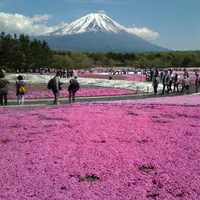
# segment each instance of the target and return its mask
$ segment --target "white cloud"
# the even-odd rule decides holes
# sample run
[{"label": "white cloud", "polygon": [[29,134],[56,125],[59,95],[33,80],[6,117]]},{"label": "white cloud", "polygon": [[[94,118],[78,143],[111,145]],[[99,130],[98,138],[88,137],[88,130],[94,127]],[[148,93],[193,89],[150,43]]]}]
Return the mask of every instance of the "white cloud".
[{"label": "white cloud", "polygon": [[[53,17],[50,15],[45,14],[43,15],[34,15],[33,17],[29,17],[19,14],[12,14],[0,12],[0,32],[2,31],[13,34],[14,33],[19,34],[24,33],[33,36],[39,35],[43,35],[48,33],[53,32],[67,25],[66,23],[62,22],[59,24],[55,26],[48,26],[45,22],[51,19]],[[159,35],[156,31],[155,33],[154,31],[144,27],[140,28],[134,26],[134,27],[130,28],[126,28],[126,30],[130,33],[137,35],[142,38],[149,40],[153,40],[158,39]],[[104,9],[99,11],[101,13],[105,13]]]},{"label": "white cloud", "polygon": [[23,15],[19,14],[12,14],[0,12],[0,32],[2,31],[13,34],[14,33],[19,34],[23,33],[28,34],[34,36],[39,35],[43,35],[47,33],[52,32],[64,26],[68,24],[66,24],[63,22],[56,26],[48,26],[43,22],[53,18],[49,15],[36,15],[31,18],[32,17],[27,17]]},{"label": "white cloud", "polygon": [[45,14],[43,15],[34,15],[33,20],[35,22],[47,21],[48,20],[52,18],[52,16],[50,15]]},{"label": "white cloud", "polygon": [[150,40],[154,40],[158,38],[159,36],[160,35],[156,32],[153,32],[155,31],[149,29],[145,27],[140,28],[134,27],[130,28],[126,28],[127,32],[132,33],[144,39]]},{"label": "white cloud", "polygon": [[99,10],[98,13],[102,14],[106,14],[105,10]]}]

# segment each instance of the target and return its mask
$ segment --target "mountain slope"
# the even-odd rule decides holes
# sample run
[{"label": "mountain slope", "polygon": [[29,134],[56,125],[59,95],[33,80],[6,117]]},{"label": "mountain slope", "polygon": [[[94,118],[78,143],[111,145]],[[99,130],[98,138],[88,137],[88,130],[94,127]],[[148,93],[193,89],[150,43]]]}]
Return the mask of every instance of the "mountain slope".
[{"label": "mountain slope", "polygon": [[91,51],[108,52],[142,52],[169,51],[169,50],[155,45],[133,34],[127,32],[125,27],[122,26],[104,14],[97,13],[93,13],[83,17],[60,29],[44,36],[39,36],[38,39],[45,40],[49,43],[50,47],[51,47],[57,50],[65,50],[86,51],[93,52]]},{"label": "mountain slope", "polygon": [[96,32],[98,33],[92,32],[85,32],[87,33],[69,35],[57,36],[56,35],[52,36],[44,36],[39,38],[39,39],[45,40],[49,43],[51,47],[57,50],[72,50],[76,51],[103,52],[151,52],[168,51],[167,49],[159,47],[148,42],[136,36],[132,35],[129,34],[125,32],[123,33],[119,33],[114,35],[110,33]]}]

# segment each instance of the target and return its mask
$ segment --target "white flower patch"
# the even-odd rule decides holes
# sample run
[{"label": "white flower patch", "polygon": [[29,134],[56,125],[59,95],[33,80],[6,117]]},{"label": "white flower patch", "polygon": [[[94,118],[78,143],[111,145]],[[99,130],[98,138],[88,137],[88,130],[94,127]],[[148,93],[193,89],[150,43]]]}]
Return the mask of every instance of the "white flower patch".
[{"label": "white flower patch", "polygon": [[[83,86],[96,87],[103,87],[114,88],[125,89],[141,93],[142,92],[153,92],[153,90],[152,83],[148,82],[141,82],[122,80],[110,80],[106,79],[88,78],[78,78],[79,83]],[[25,79],[24,78],[25,82],[32,83],[45,83],[47,84],[51,77],[52,79],[53,77],[54,76],[44,75],[36,75],[26,74],[24,75]],[[6,78],[11,82],[15,82],[16,78],[17,78],[18,74],[11,74],[6,76]],[[69,81],[70,79],[65,78],[60,80],[64,83],[69,83]],[[159,84],[158,89],[159,90],[163,89],[162,88],[162,84]]]}]

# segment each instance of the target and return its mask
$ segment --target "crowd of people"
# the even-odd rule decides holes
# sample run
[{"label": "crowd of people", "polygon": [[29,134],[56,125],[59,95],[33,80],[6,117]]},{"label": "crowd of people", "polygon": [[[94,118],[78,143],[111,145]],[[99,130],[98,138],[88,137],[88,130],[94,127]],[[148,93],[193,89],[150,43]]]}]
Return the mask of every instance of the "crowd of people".
[{"label": "crowd of people", "polygon": [[[62,89],[63,82],[61,82],[62,72],[58,71],[57,72],[55,77],[49,80],[48,85],[48,89],[51,89],[54,95],[54,99],[53,104],[59,104],[60,89],[61,91]],[[74,102],[75,102],[75,96],[76,92],[80,89],[80,85],[77,79],[77,76],[74,76],[74,77],[70,79],[68,88],[69,96],[69,103]]]},{"label": "crowd of people", "polygon": [[[10,84],[10,82],[6,79],[5,78],[5,72],[1,70],[0,71],[0,103],[2,107],[3,105],[7,106],[8,98],[7,99],[8,93],[8,84]],[[16,87],[16,94],[18,105],[24,105],[24,96],[26,91],[25,87],[24,76],[20,75],[18,75],[18,76],[15,83]]]},{"label": "crowd of people", "polygon": [[[109,80],[112,80],[112,76],[118,74],[141,74],[146,76],[146,81],[148,82],[152,82],[152,85],[154,89],[154,93],[158,96],[158,88],[159,84],[163,84],[163,88],[161,93],[163,96],[166,92],[168,94],[171,92],[177,92],[189,94],[190,92],[191,80],[189,75],[189,71],[185,67],[184,69],[182,68],[176,69],[175,73],[173,69],[169,69],[167,70],[155,68],[156,69],[139,69],[119,68],[115,68],[113,69],[99,69],[98,68],[97,73],[109,73]],[[200,88],[200,84],[199,69],[191,69],[191,73],[195,73],[195,81],[196,93],[198,93]],[[82,73],[92,73],[95,71],[90,71],[84,70],[86,71],[82,71]],[[183,78],[180,79],[180,77],[179,73],[182,74],[183,72]]]},{"label": "crowd of people", "polygon": [[[151,73],[150,80],[152,81],[153,89],[154,87],[154,92],[157,96],[158,94],[158,87],[159,83],[162,83],[163,87],[161,95],[162,94],[166,93],[168,94],[173,91],[173,92],[177,92],[189,94],[190,92],[190,88],[191,82],[188,70],[185,68],[183,72],[183,78],[184,79],[180,80],[180,76],[178,73],[178,72],[173,73],[173,72],[171,69],[164,72],[158,73],[160,72],[156,69],[151,71]],[[195,79],[196,93],[198,93],[200,88],[200,78],[198,73],[196,70],[195,75]]]},{"label": "crowd of people", "polygon": [[[55,77],[50,80],[48,84],[48,89],[51,89],[54,95],[54,99],[53,104],[59,104],[60,89],[61,91],[63,83],[61,81],[61,77],[62,79],[63,75],[61,71],[57,71]],[[24,104],[25,95],[26,91],[26,84],[24,80],[24,76],[22,75],[18,75],[15,82],[16,90],[16,96],[18,105],[19,105],[23,106]],[[3,106],[3,105],[7,106],[8,98],[8,86],[10,83],[5,77],[5,72],[1,70],[0,71],[0,105]],[[74,102],[75,102],[75,96],[76,92],[80,89],[80,85],[77,79],[77,76],[71,75],[68,76],[71,77],[68,88],[69,96],[69,103]]]},{"label": "crowd of people", "polygon": [[[154,89],[154,94],[158,96],[158,88],[159,84],[163,85],[162,93],[160,94],[164,95],[165,93],[169,94],[171,92],[176,92],[190,94],[190,87],[191,83],[189,73],[187,69],[183,69],[183,78],[184,79],[180,80],[180,75],[176,72],[171,69],[165,71],[156,69],[151,69],[149,72],[149,81],[151,81]],[[75,96],[76,92],[80,89],[80,85],[77,79],[76,71],[71,70],[57,70],[55,77],[50,80],[48,84],[48,89],[51,89],[54,95],[54,99],[53,104],[59,104],[59,100],[60,92],[62,89],[63,81],[62,83],[61,78],[70,78],[68,89],[69,95],[69,103],[75,102]],[[26,92],[26,84],[22,75],[18,75],[16,79],[16,93],[17,101],[18,105],[24,105],[24,96]],[[0,69],[0,103],[3,107],[3,104],[7,106],[8,87],[9,81],[5,79],[5,72]],[[198,71],[196,71],[195,74],[196,79],[195,80],[196,92],[198,93],[200,89],[200,77]],[[126,69],[119,72],[123,73],[128,73],[131,71]],[[112,77],[110,74],[109,78],[111,81]],[[89,73],[93,73],[92,69]],[[148,73],[143,71],[142,73]],[[113,73],[112,69],[110,72]],[[117,72],[119,71],[114,71]]]}]

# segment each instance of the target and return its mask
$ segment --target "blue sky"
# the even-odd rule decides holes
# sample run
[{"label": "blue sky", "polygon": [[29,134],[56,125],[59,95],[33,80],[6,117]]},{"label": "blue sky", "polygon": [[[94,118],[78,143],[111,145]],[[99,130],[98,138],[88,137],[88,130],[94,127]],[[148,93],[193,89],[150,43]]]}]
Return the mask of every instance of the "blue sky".
[{"label": "blue sky", "polygon": [[[7,19],[5,14],[15,14],[17,13],[22,15],[28,19],[36,15],[43,15],[45,14],[49,16],[48,20],[40,21],[40,26],[43,22],[47,26],[53,27],[56,26],[62,22],[69,23],[87,14],[104,10],[108,16],[125,27],[135,27],[140,28],[145,27],[150,30],[159,34],[158,38],[151,41],[152,43],[175,50],[193,50],[200,49],[200,14],[199,10],[200,6],[200,0],[191,0],[193,1],[185,0],[0,0],[0,11],[5,15],[0,15],[0,25]],[[8,26],[5,22],[1,27],[6,27],[9,32]],[[31,30],[25,22],[23,26],[27,26],[27,31]],[[14,28],[14,21],[13,19],[12,32]],[[23,24],[17,26],[22,29]]]}]

